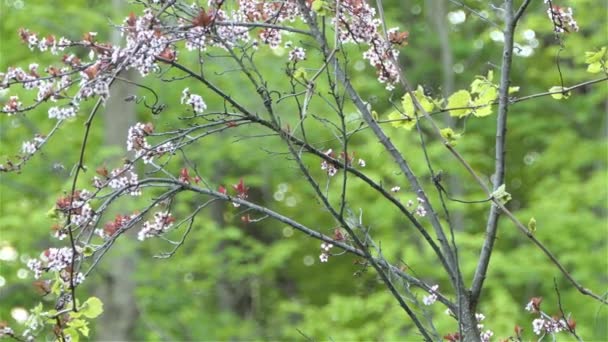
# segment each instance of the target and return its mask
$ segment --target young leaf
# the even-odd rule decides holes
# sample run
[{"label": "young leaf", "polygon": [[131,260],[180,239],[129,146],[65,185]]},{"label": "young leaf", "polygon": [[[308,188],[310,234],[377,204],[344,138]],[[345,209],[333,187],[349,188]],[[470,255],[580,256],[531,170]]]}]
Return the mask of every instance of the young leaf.
[{"label": "young leaf", "polygon": [[388,119],[392,121],[391,124],[393,127],[404,128],[407,130],[411,130],[415,125],[416,124],[416,120],[412,118],[408,117],[405,116],[397,111],[394,111],[388,115]]},{"label": "young leaf", "polygon": [[84,316],[88,318],[95,318],[100,315],[103,311],[103,304],[102,302],[99,298],[95,297],[90,297],[83,304],[81,311]]},{"label": "young leaf", "polygon": [[[66,337],[69,336],[69,340],[73,342],[78,342],[80,337],[76,329],[77,328],[69,327],[71,328],[66,328],[63,332]],[[67,338],[66,339],[67,341]]]},{"label": "young leaf", "polygon": [[491,83],[493,79],[493,70],[490,69],[488,72],[487,77],[486,77],[488,82]]},{"label": "young leaf", "polygon": [[486,80],[477,78],[471,84],[471,93],[477,94],[483,91],[483,88],[487,87],[488,84]]},{"label": "young leaf", "polygon": [[294,79],[295,79],[305,82],[303,83],[307,83],[307,73],[305,69],[303,68],[299,68],[295,70],[293,74]]},{"label": "young leaf", "polygon": [[570,96],[570,92],[566,92],[562,91],[565,89],[560,86],[554,86],[549,89],[549,92],[552,92],[551,97],[558,100],[562,99],[566,99]]},{"label": "young leaf", "polygon": [[529,231],[533,234],[536,232],[537,224],[536,226],[536,221],[534,217],[533,217],[529,220],[528,227]]},{"label": "young leaf", "polygon": [[492,113],[492,109],[491,104],[495,101],[498,96],[498,92],[494,86],[489,86],[481,93],[480,93],[478,97],[473,103],[474,106],[485,106],[477,109],[472,114],[477,117],[482,117],[490,115]]},{"label": "young leaf", "polygon": [[456,133],[450,128],[449,127],[440,130],[441,135],[446,139],[451,146],[455,145],[457,140],[460,139],[461,135]]},{"label": "young leaf", "polygon": [[511,200],[512,198],[510,193],[506,192],[505,188],[505,184],[503,184],[497,188],[491,195],[491,197],[499,201],[500,203],[505,204]]},{"label": "young leaf", "polygon": [[422,107],[427,113],[432,111],[434,109],[434,105],[433,101],[424,94],[424,90],[422,86],[420,85],[419,85],[414,93],[416,97],[416,98]]},{"label": "young leaf", "polygon": [[607,47],[603,47],[598,51],[585,52],[585,63],[590,64],[596,63],[601,61],[606,53]]},{"label": "young leaf", "polygon": [[414,116],[415,107],[409,93],[405,93],[407,94],[404,94],[401,101],[403,113],[404,113],[409,116]]},{"label": "young leaf", "polygon": [[371,111],[371,112],[373,120],[376,121],[378,121],[379,116],[377,112],[374,110]]},{"label": "young leaf", "polygon": [[[459,90],[450,96],[447,104],[447,108],[461,108],[470,106],[471,96],[469,92],[465,90]],[[467,115],[471,110],[467,108],[462,109],[456,109],[450,110],[450,115],[457,117],[463,117]]]},{"label": "young leaf", "polygon": [[319,16],[326,16],[328,13],[327,8],[327,4],[325,1],[321,0],[314,0],[311,6],[312,11],[316,12]]},{"label": "young leaf", "polygon": [[508,93],[510,94],[518,92],[520,89],[520,87],[518,86],[511,86],[513,87],[509,87]]},{"label": "young leaf", "polygon": [[587,72],[592,73],[598,73],[602,71],[602,66],[601,62],[595,62],[590,64],[589,64],[587,68]]}]

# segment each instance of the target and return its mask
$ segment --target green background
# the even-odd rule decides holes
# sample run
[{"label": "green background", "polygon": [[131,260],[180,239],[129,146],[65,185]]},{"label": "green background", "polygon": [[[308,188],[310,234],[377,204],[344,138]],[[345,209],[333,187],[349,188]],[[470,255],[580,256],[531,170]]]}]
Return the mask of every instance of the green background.
[{"label": "green background", "polygon": [[[99,270],[89,278],[80,295],[100,293],[107,284],[105,275],[127,254],[135,272],[123,275],[134,282],[135,313],[129,340],[305,340],[305,335],[315,340],[420,340],[400,308],[371,269],[362,269],[350,255],[332,256],[327,264],[318,263],[319,243],[272,220],[243,225],[240,212],[229,205],[218,205],[201,213],[184,245],[171,259],[157,259],[152,257],[173,247],[160,240],[123,239]],[[606,151],[608,88],[605,82],[575,90],[569,99],[558,101],[547,96],[515,104],[510,108],[507,144],[507,189],[514,197],[508,206],[523,223],[534,217],[538,226],[537,236],[583,285],[602,295],[607,289],[607,194]],[[24,263],[49,246],[60,245],[49,234],[52,221],[45,214],[71,185],[69,173],[77,158],[88,104],[20,173],[0,174],[0,319],[21,330],[10,314],[15,307],[32,308],[40,300],[51,309],[53,303],[38,296],[31,284],[33,280]],[[512,335],[515,323],[523,327],[525,339],[533,339],[531,322],[534,317],[523,309],[532,296],[544,296],[543,309],[550,314],[557,313],[556,283],[566,312],[575,317],[579,334],[587,341],[608,340],[607,310],[595,301],[578,293],[549,261],[510,222],[503,218],[479,309],[486,316],[485,325],[499,339]],[[502,45],[491,38],[497,28],[454,3],[444,3],[446,13],[464,10],[467,21],[454,25],[438,12],[434,1],[392,1],[384,1],[389,27],[398,26],[410,33],[408,45],[400,49],[400,61],[411,83],[425,85],[434,97],[468,87],[474,77],[492,70],[498,79]],[[336,225],[313,196],[295,165],[278,152],[285,152],[273,138],[237,141],[234,137],[261,133],[258,128],[240,127],[230,132],[205,139],[188,151],[200,173],[213,184],[234,185],[242,177],[251,188],[250,200],[267,206],[329,235]],[[585,53],[607,45],[607,2],[590,0],[562,1],[558,5],[573,6],[581,31],[561,36],[561,44],[555,37],[541,1],[533,2],[515,34],[516,43],[535,46],[530,56],[514,56],[511,83],[520,88],[518,96],[540,93],[560,84],[557,60],[566,86],[601,77],[586,72]],[[106,1],[1,1],[0,70],[36,62],[43,66],[56,62],[54,56],[31,51],[18,39],[18,28],[77,39],[86,31],[98,31],[100,40],[110,39],[110,22],[120,22],[137,5],[125,5],[120,14]],[[386,258],[392,262],[405,261],[419,277],[448,291],[450,285],[435,258],[413,230],[403,229],[403,218],[361,182],[349,184],[349,205],[357,214],[360,208]],[[459,120],[451,126],[463,135],[456,148],[486,180],[493,173],[495,113],[488,117]],[[489,204],[463,204],[449,202],[451,212],[462,222],[456,234],[465,279],[472,279],[484,233]],[[185,112],[178,102],[184,87],[204,97],[210,110],[222,108],[222,102],[192,80],[168,86],[151,77],[141,81],[157,90],[167,109],[157,117],[138,105],[138,121],[152,121],[160,131],[184,124],[177,117]],[[388,186],[401,185],[400,200],[416,199],[396,167],[368,129],[353,138],[350,149],[367,162],[366,174]],[[53,127],[43,108],[24,115],[0,117],[0,163],[19,152],[22,142]],[[350,47],[352,82],[383,120],[403,93],[388,94],[375,80],[375,71],[361,58],[361,49]],[[460,184],[459,198],[481,199],[484,195],[453,157],[435,140],[428,146],[435,169],[441,169]],[[432,188],[415,131],[406,131],[384,124],[387,133],[404,154],[427,189]],[[216,84],[255,111],[264,111],[260,100],[237,72],[211,76]],[[255,62],[274,89],[283,90],[287,83],[284,69],[286,56],[260,49]],[[87,161],[91,169],[111,161],[118,148],[105,146],[103,121],[99,120],[92,132]],[[330,131],[321,124],[310,124],[308,137],[318,148],[339,148]],[[452,70],[445,73],[439,57],[446,45],[441,45],[435,22],[438,15],[448,31],[447,49],[453,58]],[[444,335],[457,330],[454,323],[437,303],[430,308],[437,330]],[[178,200],[173,214],[178,218],[187,215],[198,202],[196,196],[184,195]],[[500,11],[490,8],[485,1],[464,2],[501,26]],[[221,72],[235,66],[228,61],[209,57],[206,70]],[[308,157],[304,160],[322,185],[326,183],[317,158]],[[298,121],[292,105],[278,106],[286,123]],[[147,197],[120,203],[122,210],[133,210],[146,204]],[[194,64],[196,56],[182,48],[179,61]],[[324,101],[314,98],[310,111],[322,116]],[[318,59],[311,45],[305,67],[316,67]],[[168,167],[176,172],[186,164],[177,159]],[[112,325],[93,322],[93,332]],[[336,192],[340,190],[337,177],[328,188]],[[91,171],[83,176],[82,186],[93,176]],[[535,39],[527,40],[523,33],[532,31]],[[0,103],[6,102],[8,94],[1,94]],[[455,82],[450,92],[446,79]],[[557,340],[571,339],[562,333]],[[358,117],[352,106],[346,109]]]}]

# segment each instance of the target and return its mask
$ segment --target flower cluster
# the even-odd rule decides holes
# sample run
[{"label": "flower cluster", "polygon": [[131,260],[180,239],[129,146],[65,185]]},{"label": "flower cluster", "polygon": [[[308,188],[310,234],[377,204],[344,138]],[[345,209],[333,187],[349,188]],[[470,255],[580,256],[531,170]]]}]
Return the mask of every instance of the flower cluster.
[{"label": "flower cluster", "polygon": [[134,151],[136,158],[142,158],[145,164],[151,163],[154,157],[161,156],[167,153],[172,153],[175,148],[171,142],[166,142],[153,148],[147,141],[146,137],[152,134],[154,130],[153,124],[149,123],[144,124],[139,122],[130,128],[129,128],[127,140],[127,151]]},{"label": "flower cluster", "polygon": [[338,20],[339,38],[343,43],[351,42],[356,43],[365,43],[369,45],[368,50],[364,52],[363,57],[376,69],[379,82],[386,85],[387,90],[393,90],[395,85],[399,80],[399,71],[395,63],[400,52],[392,46],[395,45],[404,45],[408,35],[407,31],[400,33],[395,27],[387,32],[388,37],[382,37],[378,29],[381,24],[380,19],[376,17],[376,10],[364,1],[350,0],[341,2],[341,8],[337,9],[337,14],[333,21]]},{"label": "flower cluster", "polygon": [[555,32],[560,33],[574,31],[578,31],[579,27],[576,21],[573,17],[573,11],[571,7],[563,8],[558,6],[550,5],[549,0],[545,0],[545,4],[549,3],[549,8],[548,6],[547,13],[548,17],[552,20]]},{"label": "flower cluster", "polygon": [[[331,177],[336,175],[338,170],[337,166],[333,163],[323,160],[321,164],[321,170],[322,170],[326,171],[329,176]],[[332,149],[328,149],[324,154],[332,158],[335,158],[335,154],[334,154]]]},{"label": "flower cluster", "polygon": [[[321,170],[325,171],[331,177],[336,175],[338,171],[339,165],[325,160],[321,161]],[[355,153],[348,155],[342,151],[338,157],[339,160],[343,160],[346,165],[351,166],[353,161],[355,158]],[[324,154],[329,157],[336,159],[336,156],[332,149],[328,149]],[[361,168],[367,166],[365,160],[359,158],[357,163]]]},{"label": "flower cluster", "polygon": [[[420,217],[425,217],[427,213],[427,212],[424,206],[425,200],[419,197],[417,197],[417,202],[418,204],[414,212],[414,213]],[[410,208],[413,207],[414,203],[412,200],[408,200],[406,206]]]},{"label": "flower cluster", "polygon": [[295,47],[288,53],[288,57],[289,61],[293,62],[297,62],[302,61],[306,59],[306,53],[304,48],[300,47]]},{"label": "flower cluster", "polygon": [[144,222],[142,229],[138,233],[138,240],[142,241],[148,238],[161,235],[162,234],[172,227],[173,223],[175,222],[175,218],[169,212],[165,211],[166,212],[158,212],[154,214],[154,220]]},{"label": "flower cluster", "polygon": [[540,335],[546,333],[558,333],[565,330],[569,329],[568,323],[564,319],[542,318],[538,318],[533,320],[532,324],[533,330],[536,335]]},{"label": "flower cluster", "polygon": [[[244,200],[247,199],[249,187],[245,186],[243,179],[240,179],[239,183],[233,185],[233,189],[237,192],[237,197]],[[239,203],[233,202],[234,207],[239,207],[240,205]],[[224,192],[225,194],[225,189]]]},{"label": "flower cluster", "polygon": [[203,99],[200,95],[192,94],[190,93],[189,88],[185,88],[182,93],[181,103],[186,105],[190,105],[195,113],[199,114],[203,113],[206,109],[207,107]]},{"label": "flower cluster", "polygon": [[324,263],[328,261],[330,255],[329,253],[330,249],[334,247],[333,244],[324,242],[324,243],[321,244],[321,250],[322,250],[320,255],[319,258],[322,263]]},{"label": "flower cluster", "polygon": [[525,310],[529,312],[539,314],[539,317],[532,321],[532,327],[535,334],[537,335],[558,333],[564,331],[574,332],[576,325],[576,321],[571,317],[567,319],[562,316],[558,316],[552,317],[548,315],[541,310],[542,297],[534,297],[525,305]]},{"label": "flower cluster", "polygon": [[105,239],[114,236],[114,234],[123,228],[127,227],[138,215],[134,214],[132,215],[117,215],[113,221],[108,222],[104,225],[103,229],[96,229],[95,232],[97,235]]},{"label": "flower cluster", "polygon": [[61,108],[56,106],[55,107],[51,107],[48,111],[48,115],[50,119],[65,120],[76,116],[77,108],[74,106],[70,106]]},{"label": "flower cluster", "polygon": [[56,203],[56,210],[66,215],[69,215],[71,224],[77,227],[82,227],[94,223],[94,221],[97,216],[91,206],[90,202],[92,195],[88,190],[80,190],[78,191],[74,191],[73,195],[69,195],[59,198]]},{"label": "flower cluster", "polygon": [[363,58],[369,61],[372,66],[376,68],[379,83],[386,84],[386,89],[390,91],[394,89],[399,80],[399,70],[394,61],[396,61],[399,55],[399,51],[384,44],[380,41],[374,40],[372,47],[363,54]]},{"label": "flower cluster", "polygon": [[38,135],[35,135],[34,139],[30,141],[26,141],[22,143],[22,146],[21,150],[24,155],[30,155],[35,153],[38,149],[40,145],[44,142],[45,138],[44,136],[40,135],[36,134]]},{"label": "flower cluster", "polygon": [[437,296],[436,292],[438,289],[439,285],[434,285],[430,287],[429,294],[424,296],[423,299],[423,304],[427,306],[429,306],[435,303],[438,297]]},{"label": "flower cluster", "polygon": [[151,72],[158,69],[156,62],[157,57],[172,61],[177,58],[175,49],[171,47],[170,43],[174,36],[161,33],[161,23],[153,13],[151,9],[146,8],[143,15],[139,17],[132,14],[124,20],[122,31],[126,38],[126,46],[123,50],[117,47],[112,49],[111,62],[117,66],[121,61],[128,68],[134,68],[138,70],[142,76],[146,76]]},{"label": "flower cluster", "polygon": [[[283,1],[279,2],[255,0],[239,0],[239,11],[234,15],[235,19],[241,19],[242,22],[247,22],[251,23],[272,20],[273,23],[278,24],[288,21],[294,21],[299,14],[297,1]],[[271,28],[265,28],[260,31],[259,36],[260,40],[271,48],[275,48],[279,46],[282,40],[282,30]]]},{"label": "flower cluster", "polygon": [[15,335],[14,331],[11,327],[7,326],[1,326],[5,323],[0,323],[0,337],[6,337],[4,336],[13,337],[14,339]]},{"label": "flower cluster", "polygon": [[22,40],[28,44],[28,47],[32,50],[37,49],[42,52],[46,51],[50,49],[51,53],[55,55],[62,51],[67,47],[71,45],[71,41],[62,36],[58,41],[52,34],[46,37],[40,37],[35,33],[33,33],[26,29],[20,29],[19,34]]},{"label": "flower cluster", "polygon": [[480,332],[480,340],[483,342],[489,342],[491,337],[494,335],[493,331],[489,330],[487,330],[483,331],[484,327],[484,323],[480,323],[485,319],[485,315],[484,315],[480,313],[476,313],[475,316],[477,323],[477,327]]},{"label": "flower cluster", "polygon": [[62,240],[66,238],[68,235],[68,227],[65,226],[58,223],[51,225],[52,237],[59,239],[57,240]]},{"label": "flower cluster", "polygon": [[542,297],[534,297],[526,304],[525,309],[525,310],[532,313],[536,313],[540,312],[540,306],[542,301]]},{"label": "flower cluster", "polygon": [[130,163],[126,163],[125,165],[109,172],[106,167],[101,167],[96,170],[97,174],[102,177],[95,176],[93,179],[93,184],[97,189],[101,189],[107,186],[112,189],[119,190],[128,189],[128,194],[132,196],[137,196],[141,195],[141,190],[139,187],[138,176],[134,171],[133,165]]},{"label": "flower cluster", "polygon": [[34,272],[34,277],[38,280],[41,276],[43,271],[47,271],[60,272],[71,266],[73,255],[73,249],[66,247],[61,248],[50,248],[43,252],[38,259],[30,259],[27,264],[27,267]]},{"label": "flower cluster", "polygon": [[22,106],[22,102],[20,101],[18,96],[10,96],[9,100],[7,102],[3,107],[2,111],[7,113],[9,114],[18,112],[21,108]]}]

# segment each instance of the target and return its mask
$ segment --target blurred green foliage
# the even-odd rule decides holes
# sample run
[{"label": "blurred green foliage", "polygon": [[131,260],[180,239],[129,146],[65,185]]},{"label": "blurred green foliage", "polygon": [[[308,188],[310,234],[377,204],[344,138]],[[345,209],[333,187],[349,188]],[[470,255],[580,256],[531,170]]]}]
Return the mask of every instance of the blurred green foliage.
[{"label": "blurred green foliage", "polygon": [[[183,247],[170,259],[151,258],[173,247],[158,239],[132,245],[137,258],[137,325],[132,338],[140,340],[303,340],[419,340],[407,318],[371,270],[364,269],[349,255],[331,257],[327,264],[318,263],[319,243],[281,224],[266,220],[244,226],[238,210],[222,204],[200,214]],[[548,96],[511,105],[507,146],[507,189],[514,198],[508,205],[523,223],[536,218],[538,236],[582,284],[601,294],[608,288],[606,136],[607,86],[603,83],[574,90],[569,99],[557,101]],[[62,193],[69,190],[70,172],[81,140],[83,115],[65,125],[58,136],[18,174],[0,174],[0,320],[16,326],[10,312],[17,307],[32,308],[40,299],[31,285],[32,277],[24,263],[49,245],[56,246],[48,231],[52,221],[44,215]],[[546,258],[508,220],[502,220],[481,303],[486,325],[499,339],[511,335],[515,324],[525,327],[524,335],[532,339],[531,315],[522,310],[531,296],[543,296],[545,311],[558,312],[555,284],[559,289],[563,308],[578,321],[577,330],[587,340],[608,340],[607,310],[575,290]],[[273,138],[237,142],[236,136],[260,134],[260,130],[243,127],[206,139],[191,156],[201,174],[214,184],[233,185],[242,177],[253,190],[250,198],[329,235],[335,226],[302,179],[297,168],[279,153],[285,152]],[[585,51],[594,51],[606,45],[606,3],[592,0],[560,1],[573,7],[582,31],[565,35],[557,42],[541,1],[533,2],[518,29],[515,42],[533,51],[529,56],[514,56],[511,85],[520,87],[517,97],[542,92],[560,84],[559,64],[565,87],[599,77],[586,71]],[[22,1],[20,10],[7,1],[2,4],[1,53],[0,69],[37,62],[42,66],[55,62],[49,54],[32,53],[18,40],[18,27],[75,38],[87,31],[98,31],[101,39],[109,37],[112,13],[109,3],[98,1]],[[387,259],[397,264],[402,259],[417,275],[449,293],[449,284],[432,254],[394,208],[386,205],[361,182],[353,181],[348,188],[350,208],[370,226]],[[434,98],[442,96],[440,43],[429,18],[435,15],[424,1],[385,0],[385,9],[390,26],[398,25],[410,32],[409,45],[401,49],[401,61],[411,84],[427,86]],[[456,89],[468,89],[476,75],[499,74],[502,43],[494,40],[497,28],[456,4],[448,3],[448,12],[467,14],[464,23],[448,24]],[[457,148],[476,170],[489,180],[494,164],[495,113],[489,117],[463,119],[450,126],[460,135]],[[462,228],[456,235],[462,271],[471,280],[484,234],[488,205],[449,202],[451,213],[461,216]],[[367,161],[366,174],[388,187],[400,184],[402,202],[416,197],[371,133],[365,130],[353,137],[351,150]],[[44,108],[24,116],[0,117],[0,162],[18,152],[23,141],[52,127]],[[375,74],[353,46],[350,52],[351,80],[383,121],[403,95],[387,93],[375,80]],[[264,111],[254,88],[232,78],[234,65],[225,59],[209,59],[208,73],[217,72],[212,81],[255,111]],[[152,122],[161,129],[179,126],[181,87],[150,79],[145,84],[160,90],[160,101],[169,106],[159,117],[140,106],[139,120]],[[428,146],[433,165],[461,182],[461,198],[482,199],[483,193],[441,145],[432,139]],[[384,125],[427,189],[433,189],[415,130],[409,131]],[[275,90],[289,87],[282,67],[286,55],[259,50],[256,63]],[[102,127],[95,128],[86,163],[93,169],[114,152],[101,147]],[[437,330],[446,334],[457,329],[438,304],[430,308]],[[320,126],[308,136],[321,149],[335,148],[332,133]],[[486,2],[467,0],[466,4],[501,26],[500,11],[491,9]],[[188,214],[198,203],[198,197],[186,194],[176,203],[175,216]],[[210,108],[222,109],[222,101],[194,83],[187,85],[192,92],[202,94]],[[278,106],[282,119],[293,124],[299,120],[290,105]],[[306,157],[305,162],[319,179],[323,179],[318,159]],[[311,102],[311,113],[323,115],[323,101],[317,98]],[[192,64],[199,57],[182,50],[180,61]],[[350,107],[354,128],[360,123],[355,109]],[[127,204],[131,210],[144,204],[143,199]],[[310,56],[305,66],[314,67],[318,57]],[[87,283],[94,284],[102,275],[92,275]],[[83,187],[92,175],[89,171],[82,179]],[[340,190],[335,180],[328,190]]]}]

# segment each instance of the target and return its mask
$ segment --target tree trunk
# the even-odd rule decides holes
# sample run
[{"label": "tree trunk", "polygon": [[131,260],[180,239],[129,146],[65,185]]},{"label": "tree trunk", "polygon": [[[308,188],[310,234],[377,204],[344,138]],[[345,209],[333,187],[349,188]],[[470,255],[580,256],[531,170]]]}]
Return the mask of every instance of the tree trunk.
[{"label": "tree trunk", "polygon": [[[107,266],[101,269],[102,280],[96,291],[104,304],[104,312],[97,324],[96,335],[96,340],[105,341],[128,341],[134,339],[133,333],[138,313],[134,294],[136,285],[134,278],[137,261],[137,247],[130,233],[121,236],[106,257],[103,264]],[[104,146],[120,146],[122,151],[119,155],[126,153],[125,143],[129,126],[134,123],[136,114],[135,103],[123,101],[128,94],[135,94],[135,86],[116,80],[112,86],[103,116],[104,124]],[[113,0],[112,4],[116,14],[122,13],[125,1],[119,0]],[[132,80],[136,78],[134,70],[122,74],[119,76]],[[118,44],[120,40],[119,32],[114,32],[112,39],[114,44]],[[113,160],[108,161],[115,165],[118,161],[118,154]]]}]

